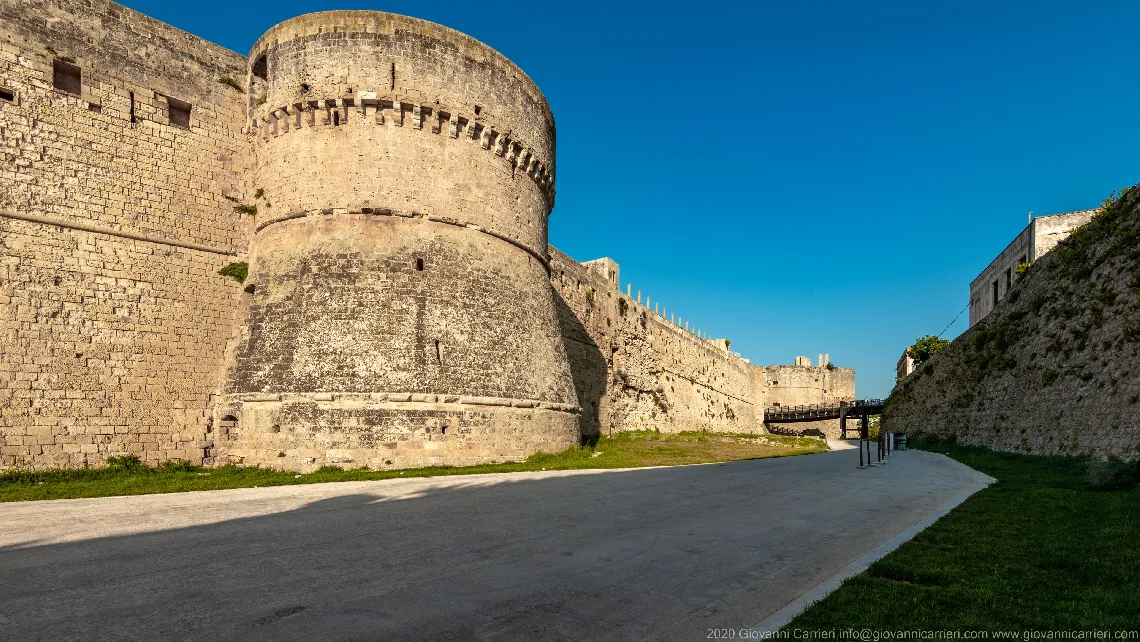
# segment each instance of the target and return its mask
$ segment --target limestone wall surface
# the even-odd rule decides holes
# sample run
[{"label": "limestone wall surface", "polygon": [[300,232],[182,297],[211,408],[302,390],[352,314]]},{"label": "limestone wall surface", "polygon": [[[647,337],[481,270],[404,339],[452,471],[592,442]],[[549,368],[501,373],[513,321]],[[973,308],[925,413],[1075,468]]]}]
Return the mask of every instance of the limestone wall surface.
[{"label": "limestone wall surface", "polygon": [[891,393],[884,410],[883,427],[887,431],[934,435],[1002,450],[1038,454],[1090,454],[1135,459],[1140,451],[1140,423],[1136,418],[1140,381],[1131,372],[1140,348],[1140,254],[1135,249],[1140,238],[1140,205],[1134,187],[1105,213],[1097,215],[1033,264],[989,316],[954,340],[950,346],[919,367]]},{"label": "limestone wall surface", "polygon": [[768,365],[755,367],[762,385],[757,392],[759,398],[765,407],[821,404],[855,400],[855,375],[853,369],[831,366]]},{"label": "limestone wall surface", "polygon": [[547,220],[553,200],[554,124],[542,94],[514,65],[485,45],[434,23],[379,12],[339,11],[305,15],[272,28],[252,49],[248,76],[259,208],[248,283],[249,302],[217,421],[230,416],[237,423],[219,442],[219,456],[228,460],[305,469],[331,463],[402,466],[503,460],[539,450],[561,450],[579,443],[577,406],[547,273]]},{"label": "limestone wall surface", "polygon": [[[223,196],[243,197],[239,175],[249,166],[242,94],[218,82],[218,78],[243,74],[244,57],[104,0],[1,0],[0,5],[0,466],[60,467],[98,465],[109,455],[135,454],[147,461],[182,459],[199,462],[211,457],[208,409],[224,368],[225,343],[234,328],[239,286],[216,271],[244,253],[252,221],[243,218]],[[187,126],[171,124],[169,96],[190,111]]]},{"label": "limestone wall surface", "polygon": [[[856,397],[854,370],[847,368],[810,365],[810,359],[805,359],[806,365],[779,365],[759,366],[753,367],[753,384],[754,394],[761,408],[818,405],[854,401]],[[821,434],[831,438],[840,438],[842,435],[838,419],[806,422],[772,423],[767,426],[775,433]]]},{"label": "limestone wall surface", "polygon": [[[555,127],[551,110],[536,85],[498,51],[444,26],[382,12],[344,11],[309,14],[272,27],[246,58],[106,0],[0,0],[0,469],[98,466],[111,456],[136,455],[147,462],[241,463],[302,470],[333,464],[382,468],[511,460],[574,445],[601,433],[633,429],[759,431],[770,390],[762,371],[729,351],[728,341],[705,338],[619,287],[619,265],[607,258],[580,264],[549,246],[547,223],[555,197]],[[242,284],[217,272],[228,263],[249,261],[249,278]],[[847,385],[826,372],[816,391],[824,397]],[[796,399],[807,394],[781,374]]]},{"label": "limestone wall surface", "polygon": [[652,308],[619,291],[617,265],[607,259],[581,264],[551,247],[551,281],[558,299],[562,333],[572,368],[579,404],[583,409],[583,432],[647,429],[674,432],[689,430],[744,432],[762,430],[753,396],[750,364],[729,352],[722,341],[704,340],[665,319]]},{"label": "limestone wall surface", "polygon": [[1033,241],[1032,258],[1036,260],[1050,251],[1062,240],[1066,238],[1077,228],[1088,223],[1101,210],[1097,209],[1091,209],[1034,218],[1032,222],[1033,232]]}]

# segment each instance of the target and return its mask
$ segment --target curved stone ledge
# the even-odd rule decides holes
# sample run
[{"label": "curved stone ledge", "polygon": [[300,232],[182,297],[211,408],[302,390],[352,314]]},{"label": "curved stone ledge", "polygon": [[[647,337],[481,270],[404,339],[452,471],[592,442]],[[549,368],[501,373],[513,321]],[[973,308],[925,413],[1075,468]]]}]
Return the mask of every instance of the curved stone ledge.
[{"label": "curved stone ledge", "polygon": [[582,411],[578,405],[537,400],[445,394],[397,392],[339,393],[321,393],[239,393],[225,395],[228,402],[257,403],[276,402],[280,403],[341,401],[358,403],[425,404],[444,405],[508,407],[547,410],[577,414]]},{"label": "curved stone ledge", "polygon": [[354,215],[375,216],[393,216],[407,218],[422,218],[428,221],[466,228],[492,236],[508,243],[526,252],[538,261],[549,273],[551,269],[549,260],[545,254],[517,240],[474,223],[437,215],[427,215],[417,212],[405,212],[384,208],[364,208],[357,210],[334,208],[324,209],[295,212],[270,219],[258,224],[255,228],[255,234],[272,225],[291,220],[313,216]]},{"label": "curved stone ledge", "polygon": [[521,170],[536,183],[546,202],[547,215],[552,210],[554,202],[554,177],[545,164],[535,156],[532,148],[511,137],[511,133],[479,119],[451,113],[444,105],[423,105],[377,96],[377,92],[361,92],[350,97],[302,101],[275,108],[261,108],[250,118],[251,134],[259,136],[264,140],[301,129],[322,126],[342,126],[348,122],[350,113],[355,112],[358,118],[367,118],[371,112],[375,124],[384,125],[390,120],[394,126],[423,130],[426,121],[431,133],[438,134],[445,132],[448,138],[478,140],[482,149],[492,152],[510,163],[512,174]]}]

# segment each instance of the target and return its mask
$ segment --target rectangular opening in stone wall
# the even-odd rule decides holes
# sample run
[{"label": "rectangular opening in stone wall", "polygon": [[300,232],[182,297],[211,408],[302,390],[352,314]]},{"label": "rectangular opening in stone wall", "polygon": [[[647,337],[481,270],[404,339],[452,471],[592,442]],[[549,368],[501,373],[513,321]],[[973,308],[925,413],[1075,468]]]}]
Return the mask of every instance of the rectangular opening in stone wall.
[{"label": "rectangular opening in stone wall", "polygon": [[418,271],[423,271],[424,267],[424,260],[421,258],[417,258],[415,261],[415,269]]},{"label": "rectangular opening in stone wall", "polygon": [[89,111],[95,112],[96,113],[100,113],[101,111],[101,105],[93,103],[89,103],[88,106]]},{"label": "rectangular opening in stone wall", "polygon": [[8,102],[15,102],[15,95],[14,91],[4,88],[0,88],[0,100]]},{"label": "rectangular opening in stone wall", "polygon": [[129,99],[130,103],[129,108],[129,118],[131,123],[137,123],[135,94],[132,90],[129,94]]},{"label": "rectangular opening in stone wall", "polygon": [[81,94],[81,69],[76,65],[63,60],[57,59],[53,61],[53,85],[55,89],[72,94],[77,95]]},{"label": "rectangular opening in stone wall", "polygon": [[1012,265],[1006,273],[1006,290],[1007,292],[1011,289],[1014,269]]},{"label": "rectangular opening in stone wall", "polygon": [[437,364],[442,364],[442,355],[443,349],[441,343],[437,340],[435,343],[435,348],[436,354]]},{"label": "rectangular opening in stone wall", "polygon": [[169,124],[178,127],[186,129],[190,129],[190,117],[192,109],[192,105],[186,102],[167,96]]},{"label": "rectangular opening in stone wall", "polygon": [[995,279],[992,284],[992,305],[995,306],[998,304],[999,298],[999,282]]},{"label": "rectangular opening in stone wall", "polygon": [[263,54],[256,59],[251,67],[251,72],[254,77],[264,80],[267,80],[268,73],[267,70],[267,57]]}]

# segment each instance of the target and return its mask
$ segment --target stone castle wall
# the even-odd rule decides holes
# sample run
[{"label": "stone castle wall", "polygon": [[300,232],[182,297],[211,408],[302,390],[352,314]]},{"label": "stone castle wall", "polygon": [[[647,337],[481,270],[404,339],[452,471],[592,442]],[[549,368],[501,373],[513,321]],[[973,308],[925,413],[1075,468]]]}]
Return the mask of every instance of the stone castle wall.
[{"label": "stone castle wall", "polygon": [[251,256],[249,313],[240,335],[223,402],[214,413],[227,432],[219,437],[219,453],[225,460],[302,469],[329,463],[377,466],[460,464],[517,458],[539,450],[559,451],[579,443],[577,406],[547,274],[547,221],[553,198],[554,123],[542,93],[513,64],[485,45],[434,23],[377,12],[337,11],[306,15],[275,26],[252,48],[249,77],[257,189],[263,191]]},{"label": "stone castle wall", "polygon": [[926,434],[1000,450],[1040,455],[1092,455],[1134,460],[1140,452],[1140,422],[1135,414],[1140,397],[1140,381],[1131,371],[1140,351],[1140,255],[1133,250],[1140,235],[1140,192],[1135,187],[1032,264],[993,311],[899,383],[886,401],[882,422],[885,431]]},{"label": "stone castle wall", "polygon": [[[100,464],[107,455],[136,454],[149,461],[176,459],[200,461],[209,456],[208,410],[223,371],[225,344],[233,326],[240,289],[216,271],[244,252],[251,226],[224,196],[243,197],[240,176],[248,166],[242,95],[217,79],[244,74],[245,58],[116,4],[99,0],[0,0],[0,466],[77,467]],[[169,96],[191,107],[188,128],[171,124]],[[74,74],[64,88],[56,88],[58,68]]]},{"label": "stone castle wall", "polygon": [[657,428],[663,431],[704,430],[727,432],[762,431],[762,416],[754,400],[750,364],[729,352],[723,341],[704,340],[669,321],[654,310],[619,290],[617,265],[607,259],[581,264],[551,247],[551,281],[558,300],[562,334],[571,363],[579,404],[583,411],[583,434]]},{"label": "stone castle wall", "polygon": [[[842,401],[850,402],[856,399],[854,370],[848,368],[805,365],[771,365],[755,367],[753,371],[755,395],[762,407],[782,407],[830,404]],[[778,433],[822,434],[833,439],[842,437],[839,420],[822,420],[820,421],[769,424],[769,430]]]},{"label": "stone castle wall", "polygon": [[[98,466],[111,456],[136,455],[146,461],[238,462],[307,471],[324,464],[385,467],[501,461],[564,448],[601,433],[632,429],[758,431],[770,392],[760,369],[729,352],[727,341],[703,339],[618,288],[618,264],[606,259],[580,264],[548,245],[547,222],[554,200],[555,128],[550,108],[534,83],[504,56],[463,34],[429,22],[377,12],[328,12],[292,19],[267,31],[246,58],[105,0],[0,0],[0,353],[0,469]],[[217,274],[219,268],[246,260],[250,267],[245,284]]]}]

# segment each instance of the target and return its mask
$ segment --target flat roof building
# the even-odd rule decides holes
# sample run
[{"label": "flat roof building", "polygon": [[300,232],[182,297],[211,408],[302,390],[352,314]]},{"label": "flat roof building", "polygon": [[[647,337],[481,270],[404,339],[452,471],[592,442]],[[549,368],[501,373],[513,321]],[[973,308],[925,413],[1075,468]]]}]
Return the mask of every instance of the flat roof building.
[{"label": "flat roof building", "polygon": [[1017,268],[1021,264],[1028,265],[1051,250],[1062,240],[1070,235],[1073,230],[1089,222],[1101,209],[1092,209],[1033,218],[1021,232],[970,284],[970,310],[969,323],[971,327],[986,317],[1011,289],[1019,277]]}]

